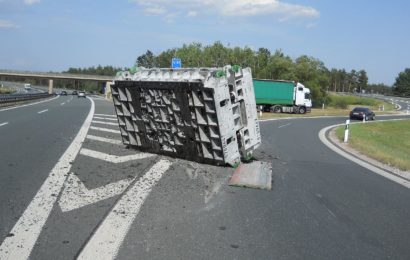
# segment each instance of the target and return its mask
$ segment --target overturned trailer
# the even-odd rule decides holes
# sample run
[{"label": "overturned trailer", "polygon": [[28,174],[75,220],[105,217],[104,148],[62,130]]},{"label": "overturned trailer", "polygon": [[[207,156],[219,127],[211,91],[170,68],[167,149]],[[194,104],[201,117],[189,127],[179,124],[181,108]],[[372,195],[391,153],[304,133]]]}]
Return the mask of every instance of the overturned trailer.
[{"label": "overturned trailer", "polygon": [[112,95],[123,143],[139,150],[154,153],[162,154],[198,162],[219,165],[236,165],[243,159],[249,159],[261,142],[260,130],[257,115],[251,72],[250,68],[241,68],[237,66],[226,66],[222,68],[212,68],[154,69],[138,68],[134,72],[126,71],[118,73],[112,86]]}]

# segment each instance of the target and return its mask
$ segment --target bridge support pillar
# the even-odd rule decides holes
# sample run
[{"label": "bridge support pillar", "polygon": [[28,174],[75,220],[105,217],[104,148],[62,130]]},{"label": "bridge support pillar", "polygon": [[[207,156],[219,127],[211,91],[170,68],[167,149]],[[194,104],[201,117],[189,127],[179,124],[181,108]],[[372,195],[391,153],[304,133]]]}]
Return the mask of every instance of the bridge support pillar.
[{"label": "bridge support pillar", "polygon": [[113,99],[112,98],[111,85],[114,83],[110,81],[109,81],[105,83],[105,98],[109,100]]},{"label": "bridge support pillar", "polygon": [[49,79],[49,89],[48,90],[49,94],[52,94],[53,92],[53,79]]}]

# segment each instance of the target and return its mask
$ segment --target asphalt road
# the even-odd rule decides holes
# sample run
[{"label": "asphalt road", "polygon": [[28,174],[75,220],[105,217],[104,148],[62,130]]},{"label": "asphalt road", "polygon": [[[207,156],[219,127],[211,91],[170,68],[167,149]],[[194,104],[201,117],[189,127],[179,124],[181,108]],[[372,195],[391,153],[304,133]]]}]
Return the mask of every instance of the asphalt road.
[{"label": "asphalt road", "polygon": [[[331,124],[343,123],[346,118],[287,119],[261,122],[262,144],[255,155],[259,160],[271,162],[273,166],[273,189],[269,191],[231,187],[226,184],[233,169],[199,164],[161,156],[148,156],[126,148],[121,144],[112,104],[95,98],[95,113],[86,137],[65,175],[64,184],[56,194],[52,194],[56,199],[30,249],[20,235],[33,234],[38,222],[34,221],[23,230],[16,228],[25,210],[79,130],[92,106],[89,100],[75,98],[68,103],[61,105],[72,97],[68,96],[29,107],[0,112],[0,126],[4,121],[9,123],[0,127],[0,157],[4,163],[0,165],[0,242],[0,258],[11,256],[8,252],[13,251],[22,258],[27,251],[31,259],[87,259],[91,258],[144,259],[391,259],[410,259],[409,239],[410,235],[410,193],[408,189],[349,161],[338,155],[322,144],[318,137],[319,130]],[[33,212],[43,212],[41,207]],[[163,166],[158,170],[152,170],[157,166]]]}]

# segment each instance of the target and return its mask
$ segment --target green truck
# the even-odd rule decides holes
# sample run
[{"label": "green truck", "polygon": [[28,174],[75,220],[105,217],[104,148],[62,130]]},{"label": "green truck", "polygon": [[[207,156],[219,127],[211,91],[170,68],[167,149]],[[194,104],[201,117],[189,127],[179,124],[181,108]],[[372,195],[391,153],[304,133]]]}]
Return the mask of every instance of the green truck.
[{"label": "green truck", "polygon": [[303,114],[311,111],[312,103],[310,89],[298,82],[278,80],[268,80],[254,79],[253,81],[256,103],[259,109],[270,112],[279,113],[285,112],[286,113],[298,113]]}]

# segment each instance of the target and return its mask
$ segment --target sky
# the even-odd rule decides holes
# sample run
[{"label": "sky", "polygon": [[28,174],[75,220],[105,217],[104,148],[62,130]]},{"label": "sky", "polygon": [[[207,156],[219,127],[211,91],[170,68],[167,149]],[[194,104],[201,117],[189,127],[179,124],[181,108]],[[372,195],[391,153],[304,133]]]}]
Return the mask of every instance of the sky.
[{"label": "sky", "polygon": [[410,67],[410,1],[404,0],[231,0],[109,0],[102,1],[92,0],[0,0],[0,69],[62,72],[70,67],[82,67],[111,65],[119,67],[129,67],[133,65],[137,57],[150,49],[155,55],[169,48],[181,47],[184,43],[199,42],[206,45],[219,41],[225,45],[243,47],[248,46],[256,50],[261,46],[273,51],[280,49],[287,55],[295,59],[301,55],[307,55],[323,61],[327,69],[366,70],[369,78],[369,83],[393,84],[399,72]]}]

